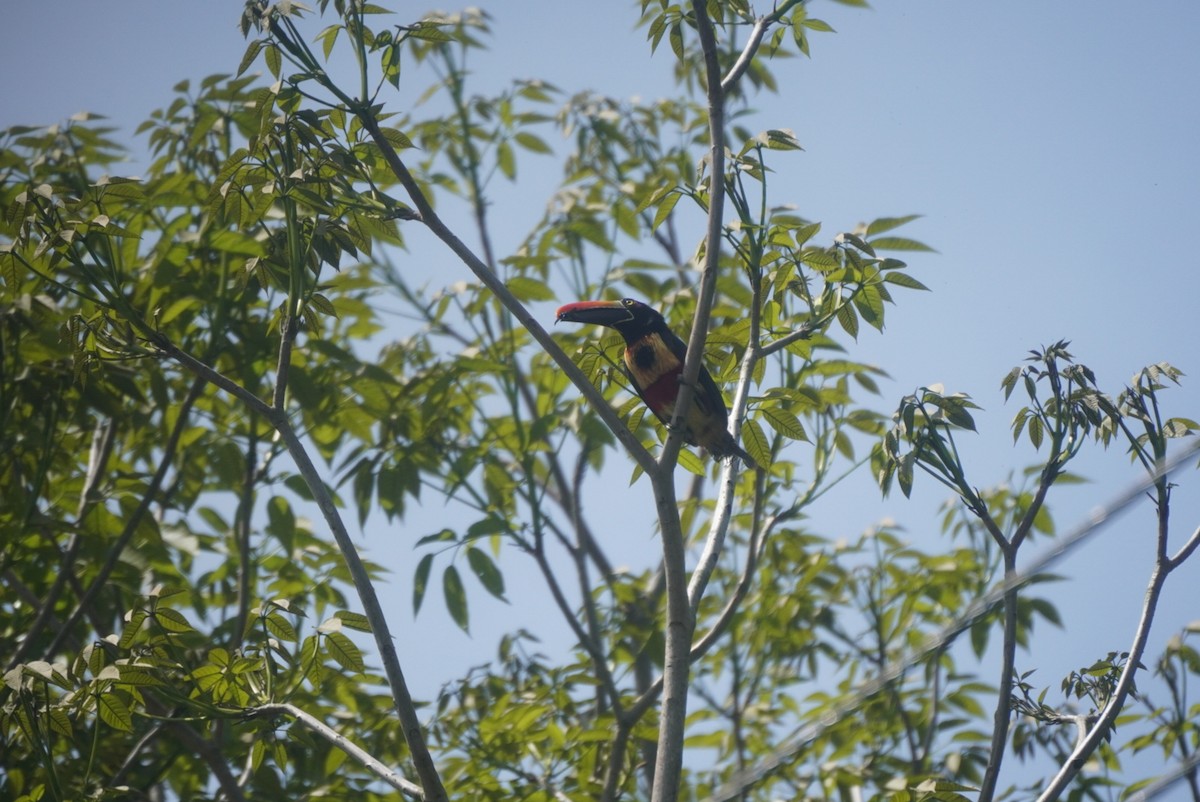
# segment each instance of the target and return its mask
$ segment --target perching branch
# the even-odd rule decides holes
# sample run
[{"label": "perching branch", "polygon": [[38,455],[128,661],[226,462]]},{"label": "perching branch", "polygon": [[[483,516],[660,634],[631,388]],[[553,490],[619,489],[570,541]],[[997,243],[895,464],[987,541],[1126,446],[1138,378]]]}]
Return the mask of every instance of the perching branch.
[{"label": "perching branch", "polygon": [[528,310],[508,289],[496,273],[453,233],[435,212],[422,190],[390,142],[384,137],[377,121],[369,110],[359,110],[357,115],[365,130],[379,148],[390,169],[405,189],[418,213],[420,221],[457,256],[532,336],[589,402],[596,412],[642,469],[649,475],[657,473],[657,463],[586,376],[557,344]]}]

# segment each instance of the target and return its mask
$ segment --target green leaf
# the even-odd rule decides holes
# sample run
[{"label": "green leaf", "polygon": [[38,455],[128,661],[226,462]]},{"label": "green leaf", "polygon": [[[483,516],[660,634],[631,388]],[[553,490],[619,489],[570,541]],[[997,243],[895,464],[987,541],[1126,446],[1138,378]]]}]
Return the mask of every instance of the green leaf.
[{"label": "green leaf", "polygon": [[851,304],[845,304],[838,309],[836,316],[837,321],[842,327],[852,338],[857,339],[859,328],[857,316]]},{"label": "green leaf", "polygon": [[477,547],[468,547],[466,552],[468,563],[473,572],[487,591],[496,598],[504,600],[505,588],[503,576],[489,555]]},{"label": "green leaf", "polygon": [[341,632],[333,632],[326,635],[325,643],[327,651],[339,665],[346,669],[357,672],[364,672],[365,666],[361,651],[348,636]]},{"label": "green leaf", "polygon": [[179,633],[193,631],[193,628],[180,611],[168,608],[160,608],[155,610],[154,615],[155,622],[168,632]]},{"label": "green leaf", "polygon": [[1193,419],[1181,417],[1174,417],[1167,420],[1163,426],[1163,433],[1166,438],[1175,438],[1187,436],[1200,429],[1200,425]]},{"label": "green leaf", "polygon": [[273,43],[268,43],[265,47],[265,59],[268,70],[274,78],[278,79],[280,75],[282,64],[282,56],[279,47]]},{"label": "green leaf", "polygon": [[836,31],[827,23],[822,20],[814,18],[810,18],[803,21],[804,26],[814,31],[834,33]]},{"label": "green leaf", "polygon": [[681,23],[676,22],[670,25],[669,36],[669,41],[675,55],[678,60],[683,61],[685,57],[682,28]]},{"label": "green leaf", "polygon": [[877,287],[873,285],[867,285],[853,295],[853,302],[861,318],[870,325],[882,331],[884,311],[884,302]]},{"label": "green leaf", "polygon": [[1043,441],[1044,427],[1042,420],[1035,413],[1029,416],[1027,426],[1030,442],[1034,445],[1035,449],[1039,449]]},{"label": "green leaf", "polygon": [[502,141],[497,146],[496,156],[499,169],[505,176],[511,180],[515,179],[516,175],[516,168],[515,155],[512,147],[507,141]]},{"label": "green leaf", "polygon": [[815,247],[805,248],[800,257],[801,262],[822,272],[828,272],[837,269],[840,265],[835,255],[822,248]]},{"label": "green leaf", "polygon": [[328,59],[335,43],[343,27],[340,25],[331,25],[322,31],[317,37],[322,43],[323,57]]},{"label": "green leaf", "polygon": [[443,574],[443,584],[444,596],[447,610],[457,625],[464,631],[469,631],[467,601],[464,587],[459,573],[455,565],[448,565]]},{"label": "green leaf", "polygon": [[508,531],[508,524],[504,519],[496,515],[489,515],[489,516],[479,520],[469,526],[464,538],[466,540],[473,540],[482,537],[502,533]]},{"label": "green leaf", "polygon": [[510,292],[520,300],[524,302],[539,301],[550,301],[556,298],[554,291],[543,281],[527,276],[517,276],[510,279],[505,283]]},{"label": "green leaf", "polygon": [[657,208],[652,226],[652,230],[657,230],[662,223],[665,222],[682,196],[681,193],[672,191],[667,194],[659,203]]},{"label": "green leaf", "polygon": [[427,589],[434,556],[433,554],[426,554],[420,560],[414,575],[413,601],[414,617],[419,613]]},{"label": "green leaf", "polygon": [[1022,368],[1019,365],[1010,371],[1001,382],[1001,387],[1004,391],[1005,400],[1007,401],[1015,387],[1016,383],[1022,372]]},{"label": "green leaf", "polygon": [[681,448],[678,457],[678,465],[691,474],[702,477],[707,475],[704,464],[694,452],[687,448]]},{"label": "green leaf", "polygon": [[764,406],[760,408],[761,414],[776,432],[790,439],[808,442],[809,440],[801,422],[794,414],[778,406]]},{"label": "green leaf", "polygon": [[370,633],[372,630],[369,621],[366,616],[359,613],[342,610],[336,613],[336,617],[341,620],[343,625],[347,628],[362,632]]},{"label": "green leaf", "polygon": [[675,188],[675,184],[667,184],[651,191],[642,194],[635,208],[635,213],[639,214],[658,202],[668,193]]},{"label": "green leaf", "polygon": [[769,149],[776,150],[803,150],[796,137],[794,132],[789,129],[770,129],[766,131],[766,144]]},{"label": "green leaf", "polygon": [[747,453],[761,466],[765,468],[771,464],[771,455],[769,441],[760,424],[755,419],[748,419],[743,423],[742,436],[742,443]]},{"label": "green leaf", "polygon": [[127,705],[117,693],[100,693],[97,699],[97,711],[101,720],[106,724],[114,729],[124,732],[132,732],[132,716]]},{"label": "green leaf", "polygon": [[521,147],[532,152],[543,154],[549,154],[554,153],[552,149],[545,141],[533,134],[526,131],[522,131],[514,134],[514,139]]},{"label": "green leaf", "polygon": [[906,251],[936,252],[932,248],[918,241],[912,239],[897,237],[882,237],[871,240],[871,246],[877,250]]},{"label": "green leaf", "polygon": [[406,32],[408,36],[425,41],[442,43],[454,41],[452,36],[440,28],[438,23],[431,21],[420,21],[408,28]]},{"label": "green leaf", "polygon": [[264,41],[256,39],[251,41],[244,54],[235,75],[239,76],[243,74],[255,60],[262,49],[264,45]]},{"label": "green leaf", "polygon": [[142,625],[149,617],[149,613],[143,609],[138,608],[130,611],[127,615],[127,620],[122,632],[118,645],[119,649],[129,649],[132,645],[139,630]]},{"label": "green leaf", "polygon": [[954,403],[945,403],[941,406],[947,420],[956,426],[972,431],[977,431],[973,418],[963,405]]},{"label": "green leaf", "polygon": [[415,145],[405,133],[395,128],[383,127],[380,131],[384,139],[394,148],[398,150],[413,148]]},{"label": "green leaf", "polygon": [[907,273],[897,272],[889,272],[882,277],[885,282],[912,289],[928,291],[928,287]]},{"label": "green leaf", "polygon": [[915,214],[899,217],[892,217],[878,218],[867,225],[866,234],[869,238],[904,225],[920,218],[922,215]]},{"label": "green leaf", "polygon": [[648,28],[647,38],[652,44],[651,55],[655,52],[663,36],[667,29],[667,20],[665,15],[658,15],[652,22]]},{"label": "green leaf", "polygon": [[276,611],[267,615],[264,620],[264,624],[271,635],[280,640],[290,642],[296,642],[299,640],[297,632],[290,622],[280,612]]}]

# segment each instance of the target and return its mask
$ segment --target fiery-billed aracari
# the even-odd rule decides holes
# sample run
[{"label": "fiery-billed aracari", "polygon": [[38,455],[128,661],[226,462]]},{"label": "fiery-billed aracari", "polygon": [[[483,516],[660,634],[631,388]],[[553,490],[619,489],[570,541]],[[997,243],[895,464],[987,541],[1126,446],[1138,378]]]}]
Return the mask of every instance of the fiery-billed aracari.
[{"label": "fiery-billed aracari", "polygon": [[[557,309],[556,320],[601,325],[617,330],[623,337],[626,345],[623,357],[625,373],[639,396],[660,421],[668,425],[672,420],[686,353],[686,344],[668,328],[662,314],[643,303],[629,298],[618,301],[585,301],[566,304]],[[740,447],[727,429],[728,413],[722,394],[706,368],[702,365],[690,405],[682,421],[684,441],[705,448],[717,459],[735,455],[752,468],[758,467],[754,460]]]}]

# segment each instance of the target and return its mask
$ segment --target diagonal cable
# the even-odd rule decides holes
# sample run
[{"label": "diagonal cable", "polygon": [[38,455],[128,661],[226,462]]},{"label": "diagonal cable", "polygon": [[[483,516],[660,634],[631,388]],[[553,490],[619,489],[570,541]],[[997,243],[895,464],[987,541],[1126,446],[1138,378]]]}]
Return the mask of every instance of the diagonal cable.
[{"label": "diagonal cable", "polygon": [[1194,751],[1188,757],[1176,764],[1171,772],[1160,777],[1139,791],[1134,793],[1127,798],[1126,802],[1148,802],[1159,797],[1173,787],[1189,773],[1200,767],[1200,751]]},{"label": "diagonal cable", "polygon": [[708,802],[726,802],[733,799],[790,759],[831,727],[856,710],[870,697],[884,689],[910,669],[942,648],[1003,600],[1006,594],[1029,584],[1043,571],[1061,559],[1153,487],[1155,483],[1177,471],[1185,462],[1200,453],[1200,437],[1169,460],[1159,463],[1159,467],[1145,478],[1114,497],[1110,502],[1094,509],[1091,514],[1024,569],[998,585],[974,602],[953,622],[934,635],[920,648],[904,660],[889,664],[879,675],[860,684],[852,697],[821,717],[820,721],[800,727],[776,750],[753,768],[739,772],[728,782],[717,789]]}]

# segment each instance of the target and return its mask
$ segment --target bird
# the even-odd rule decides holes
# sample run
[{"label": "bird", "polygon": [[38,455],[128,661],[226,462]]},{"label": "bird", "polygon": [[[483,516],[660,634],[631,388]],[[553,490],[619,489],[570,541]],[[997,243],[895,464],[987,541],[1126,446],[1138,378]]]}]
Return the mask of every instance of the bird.
[{"label": "bird", "polygon": [[[563,305],[556,311],[556,322],[572,322],[601,325],[614,329],[622,335],[626,346],[623,354],[624,372],[640,398],[663,424],[669,425],[673,417],[686,355],[686,343],[669,329],[664,318],[657,310],[637,300],[627,298],[617,301],[580,301]],[[741,448],[728,430],[728,411],[721,392],[706,367],[701,365],[697,384],[687,411],[681,422],[683,438],[688,444],[704,448],[715,458],[737,457],[753,470],[760,468],[755,460]]]}]

